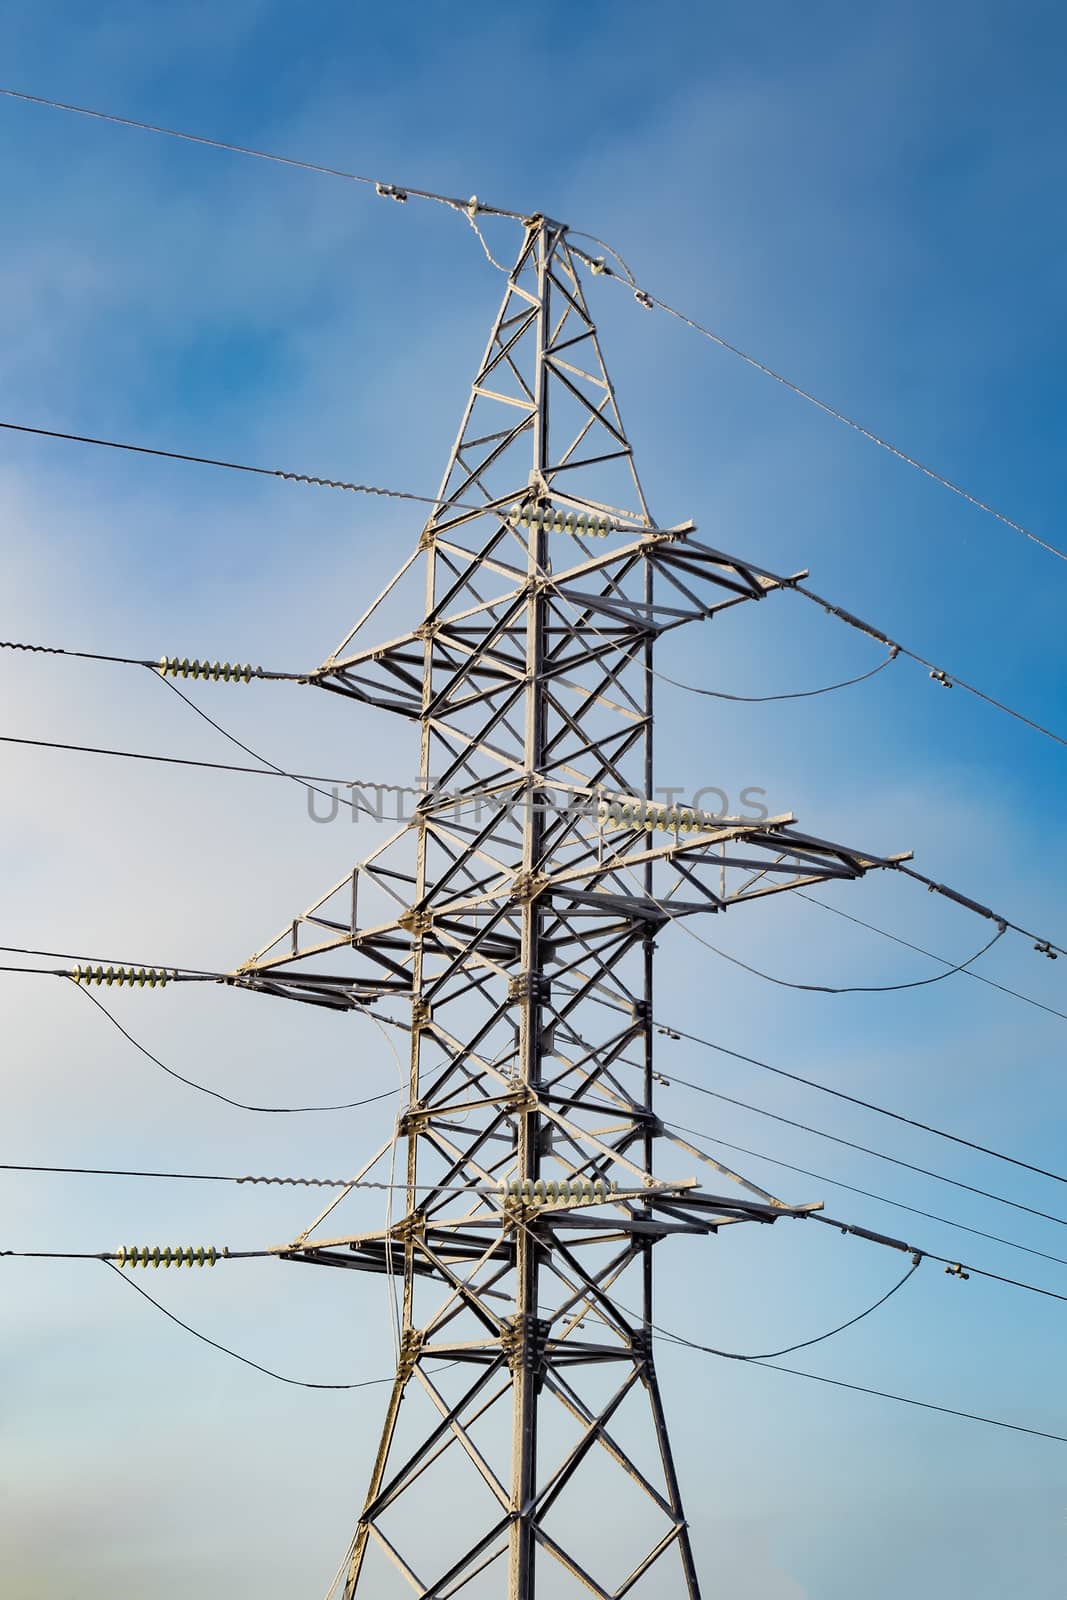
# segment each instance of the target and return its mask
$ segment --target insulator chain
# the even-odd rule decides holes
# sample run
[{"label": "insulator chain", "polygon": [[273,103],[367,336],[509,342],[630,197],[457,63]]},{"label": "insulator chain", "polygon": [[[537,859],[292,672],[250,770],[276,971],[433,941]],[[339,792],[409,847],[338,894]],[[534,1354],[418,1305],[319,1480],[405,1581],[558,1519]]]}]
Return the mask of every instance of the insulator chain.
[{"label": "insulator chain", "polygon": [[176,981],[178,977],[177,971],[140,967],[86,966],[76,965],[69,974],[76,984],[113,986],[163,987],[169,982]]},{"label": "insulator chain", "polygon": [[262,668],[248,664],[211,662],[196,659],[163,657],[159,659],[158,670],[162,676],[246,683],[263,676]]},{"label": "insulator chain", "polygon": [[617,1192],[617,1184],[606,1180],[573,1179],[557,1181],[537,1179],[533,1180],[513,1180],[501,1188],[501,1194],[508,1199],[530,1204],[564,1205],[577,1202],[605,1203]]},{"label": "insulator chain", "polygon": [[154,1268],[176,1266],[198,1267],[213,1266],[227,1254],[225,1247],[221,1250],[214,1246],[123,1246],[119,1247],[114,1259],[120,1267],[150,1267]]},{"label": "insulator chain", "polygon": [[550,531],[595,537],[605,537],[617,530],[617,524],[608,518],[587,513],[542,506],[524,506],[514,505],[510,512],[511,520],[517,525],[525,527],[542,528]]},{"label": "insulator chain", "polygon": [[597,821],[606,832],[617,828],[653,830],[684,833],[706,831],[720,827],[723,819],[717,814],[684,807],[657,805],[640,798],[618,799],[598,803]]}]

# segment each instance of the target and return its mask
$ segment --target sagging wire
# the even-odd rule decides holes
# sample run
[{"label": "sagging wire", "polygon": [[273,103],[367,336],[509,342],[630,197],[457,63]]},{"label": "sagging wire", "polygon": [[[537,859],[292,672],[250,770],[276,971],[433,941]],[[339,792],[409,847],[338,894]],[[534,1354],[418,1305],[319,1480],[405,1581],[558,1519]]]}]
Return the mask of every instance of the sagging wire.
[{"label": "sagging wire", "polygon": [[199,1341],[258,1372],[284,1384],[314,1390],[337,1391],[349,1391],[394,1382],[392,1376],[346,1383],[325,1383],[294,1378],[280,1373],[261,1364],[210,1338],[185,1322],[157,1300],[142,1287],[124,1274],[111,1260],[103,1262],[127,1284],[167,1318]]},{"label": "sagging wire", "polygon": [[900,653],[899,647],[892,647],[885,659],[872,669],[856,676],[811,690],[785,692],[766,695],[742,695],[711,689],[680,681],[656,669],[650,669],[654,677],[675,687],[694,694],[735,703],[756,704],[816,697],[865,682],[881,673],[895,661]]},{"label": "sagging wire", "polygon": [[[945,966],[952,966],[951,961],[914,943],[802,891],[793,889],[792,894],[825,911],[838,916]],[[1067,1013],[996,981],[983,974],[967,969],[964,974],[1011,997],[1067,1022]]]},{"label": "sagging wire", "polygon": [[303,778],[288,773],[232,734],[199,706],[167,677],[154,670],[153,675],[200,717],[233,745],[282,777],[287,777],[309,792],[317,794],[331,801],[339,801],[357,814],[361,809],[359,799],[353,800],[338,793],[335,787],[332,793]]},{"label": "sagging wire", "polygon": [[327,1105],[283,1106],[267,1106],[244,1103],[187,1077],[167,1065],[136,1039],[98,998],[81,985],[76,985],[78,991],[91,1001],[134,1048],[169,1076],[189,1087],[235,1108],[263,1114],[300,1114],[337,1111],[362,1107],[391,1097],[396,1091],[390,1090],[352,1102]]},{"label": "sagging wire", "polygon": [[656,1332],[673,1343],[678,1344],[732,1361],[751,1362],[768,1360],[819,1344],[854,1326],[881,1308],[912,1278],[924,1259],[922,1253],[915,1253],[907,1271],[886,1293],[860,1313],[825,1333],[772,1351],[759,1354],[746,1354],[728,1351],[697,1343],[676,1334],[671,1334],[654,1323],[649,1324]]},{"label": "sagging wire", "polygon": [[[850,985],[836,986],[802,983],[783,979],[767,973],[720,949],[688,926],[686,922],[642,886],[642,891],[670,922],[680,927],[687,935],[712,953],[753,975],[780,987],[801,991],[831,994],[896,992],[934,984],[967,969],[997,943],[1007,931],[1009,924],[999,919],[996,932],[977,952],[956,966],[927,978],[886,985]],[[635,883],[640,881],[631,868],[624,868]]]}]

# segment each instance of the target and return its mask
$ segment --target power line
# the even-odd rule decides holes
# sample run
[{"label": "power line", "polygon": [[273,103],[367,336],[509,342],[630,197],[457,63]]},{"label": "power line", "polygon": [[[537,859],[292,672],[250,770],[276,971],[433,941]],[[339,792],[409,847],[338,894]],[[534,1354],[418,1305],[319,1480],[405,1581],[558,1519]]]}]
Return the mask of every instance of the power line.
[{"label": "power line", "polygon": [[830,1086],[687,1032],[656,1023],[659,1032],[669,1037],[685,1038],[702,1046],[839,1099],[1028,1171],[1067,1184],[1067,1177],[979,1143]]},{"label": "power line", "polygon": [[757,977],[774,985],[794,990],[835,995],[855,993],[880,993],[897,992],[932,985],[964,971],[988,951],[1006,932],[1006,926],[1002,926],[977,952],[958,965],[928,978],[892,984],[834,986],[797,982],[780,978],[755,967],[713,945],[687,926],[682,919],[669,914],[670,920],[704,947],[726,961]]},{"label": "power line", "polygon": [[1060,559],[1067,561],[1067,553],[1044,539],[1035,532],[978,497],[799,385],[778,371],[650,292],[639,288],[628,268],[624,279],[602,260],[596,260],[576,246],[571,250],[594,269],[596,273],[627,284],[634,291],[635,299],[648,310],[655,307],[771,379],[893,456]]},{"label": "power line", "polygon": [[[648,898],[670,921],[701,946],[722,959],[771,984],[793,990],[834,995],[857,993],[878,993],[897,992],[934,984],[965,970],[993,947],[1010,927],[1019,932],[1023,931],[974,902],[940,886],[934,886],[951,898],[984,916],[994,917],[998,924],[996,932],[977,952],[955,967],[927,978],[892,984],[835,986],[805,983],[782,979],[755,967],[717,947],[690,928],[683,918],[671,911],[670,907],[649,893]],[[930,885],[932,881],[912,872],[915,877]],[[637,874],[627,867],[630,876],[636,880]]]},{"label": "power line", "polygon": [[[397,200],[424,199],[439,203],[469,218],[491,262],[498,267],[474,221],[479,214],[505,217],[526,223],[529,219],[523,212],[484,203],[474,197],[466,199],[389,183],[354,172],[208,137],[1,86],[0,94],[11,99],[307,171],[374,187],[378,194]],[[914,469],[1062,560],[1067,560],[1067,553],[909,454],[715,332],[648,291],[639,289],[631,272],[612,247],[604,246],[623,266],[626,278],[620,278],[607,263],[572,245],[573,253],[601,274],[630,285],[639,303],[648,308],[654,306],[789,390]]]},{"label": "power line", "polygon": [[664,1126],[693,1136],[713,1145],[763,1161],[775,1166],[915,1215],[1057,1264],[1067,1266],[1067,1259],[982,1230],[845,1182],[735,1143],[677,1122],[664,1120]]},{"label": "power line", "polygon": [[[794,890],[794,894],[827,912],[838,916],[939,963],[947,967],[954,965],[951,961],[914,943],[802,891]],[[964,968],[964,974],[1013,998],[1067,1021],[1067,1013],[1013,989],[969,968]]]},{"label": "power line", "polygon": [[105,1260],[105,1264],[127,1284],[172,1322],[201,1342],[239,1362],[279,1382],[308,1389],[338,1391],[353,1390],[393,1382],[393,1378],[381,1378],[352,1383],[333,1383],[315,1382],[293,1378],[279,1373],[260,1364],[203,1334],[185,1322],[164,1306],[111,1262]]},{"label": "power line", "polygon": [[[155,659],[92,652],[20,641],[0,640],[0,650],[57,656],[147,668],[162,676],[168,664],[167,658]],[[283,672],[249,666],[233,669],[233,675],[242,674],[241,681],[261,680],[305,682],[308,674]],[[204,670],[202,675],[206,677],[213,663],[192,663]],[[189,668],[190,662],[180,663],[176,658],[170,664],[171,670],[177,670],[180,665]],[[231,674],[227,663],[226,674]]]},{"label": "power line", "polygon": [[157,672],[155,676],[189,708],[230,743],[280,776],[289,777],[308,792],[317,794],[328,799],[339,800],[357,814],[361,808],[359,801],[336,793],[331,794],[314,783],[288,773],[232,734],[200,707],[171,681]]},{"label": "power line", "polygon": [[[761,1360],[748,1363],[812,1381],[983,1424],[1067,1444],[1067,1437],[994,1418],[861,1385]],[[689,1346],[691,1342],[674,1335],[664,1335],[660,1329],[661,1336],[676,1344]],[[700,1349],[704,1347],[691,1346]]]},{"label": "power line", "polygon": [[121,1034],[143,1055],[165,1073],[189,1087],[236,1108],[264,1114],[298,1114],[358,1108],[394,1096],[398,1091],[393,1089],[353,1102],[329,1105],[281,1106],[267,1106],[246,1104],[186,1077],[164,1063],[129,1033],[101,1001],[86,989],[78,985],[78,991],[94,1004]]},{"label": "power line", "polygon": [[922,1255],[916,1255],[907,1271],[890,1289],[871,1305],[847,1321],[820,1335],[762,1355],[741,1354],[694,1343],[677,1335],[671,1335],[654,1323],[650,1324],[655,1331],[671,1338],[673,1342],[687,1345],[692,1348],[730,1360],[744,1362],[760,1362],[819,1344],[852,1327],[879,1309],[909,1281],[921,1264]]},{"label": "power line", "polygon": [[[103,438],[33,426],[11,421],[0,421],[0,429],[15,432],[189,463],[209,466],[258,476],[275,478],[307,485],[438,506],[442,503],[439,497],[429,496],[377,486],[324,478],[303,473],[265,467]],[[450,500],[447,504],[464,509],[484,511],[487,507]]]},{"label": "power line", "polygon": [[84,753],[241,774],[288,778],[308,786],[320,783],[341,787],[382,787],[367,780],[354,780],[294,773],[272,766],[256,767],[133,751],[119,748],[95,747],[71,743],[0,735],[0,742],[28,747],[51,749],[74,753]]},{"label": "power line", "polygon": [[[439,497],[319,477],[112,440],[25,425],[1,420],[0,429],[221,468],[339,490],[399,499],[438,507],[442,503]],[[1062,746],[1067,747],[1066,738],[955,674],[950,674],[873,625],[866,623],[794,580],[777,579],[779,587],[800,594],[846,624],[885,644],[892,654],[900,654],[929,669],[932,677],[949,688],[955,685]],[[759,697],[715,695],[719,698],[758,701],[804,697],[850,686],[876,674],[889,664],[888,659],[870,672],[816,691],[806,691],[800,694]],[[492,509],[491,505],[449,501],[451,507],[483,513]],[[656,670],[655,675],[677,687],[700,693],[711,693],[673,679]],[[153,664],[131,659],[131,664]],[[283,678],[287,674],[270,674]],[[17,645],[13,648],[35,648]]]},{"label": "power line", "polygon": [[890,647],[929,670],[931,678],[948,688],[958,686],[991,706],[1062,746],[1067,746],[1066,738],[953,673],[947,672],[917,652],[905,646],[875,626],[863,621],[844,609],[833,604],[798,582],[782,585],[818,605],[826,612],[849,626]]},{"label": "power line", "polygon": [[823,1214],[806,1213],[817,1222],[835,1229],[845,1234],[851,1234],[871,1242],[904,1252],[911,1252],[914,1257],[924,1258],[944,1264],[947,1272],[964,1279],[972,1275],[1010,1286],[1067,1304],[1067,1295],[952,1259],[901,1241],[878,1235],[857,1225],[844,1223]]},{"label": "power line", "polygon": [[1051,1222],[1067,1227],[1067,1219],[1026,1205],[896,1157],[881,1151],[744,1101],[675,1075],[665,1075],[669,1081],[691,1089],[701,1094],[819,1137],[910,1171]]},{"label": "power line", "polygon": [[885,659],[872,669],[854,677],[810,690],[755,696],[734,694],[686,683],[669,676],[656,669],[652,670],[652,676],[677,688],[702,696],[736,703],[755,704],[816,697],[862,683],[878,675],[896,660],[899,653],[895,648]]},{"label": "power line", "polygon": [[411,198],[430,200],[467,215],[493,215],[526,222],[525,213],[481,202],[474,198],[466,200],[438,193],[390,183],[350,171],[184,131],[24,92],[9,87],[0,87],[0,95],[18,101],[58,110],[117,125],[156,134],[372,187],[384,197],[402,201]]}]

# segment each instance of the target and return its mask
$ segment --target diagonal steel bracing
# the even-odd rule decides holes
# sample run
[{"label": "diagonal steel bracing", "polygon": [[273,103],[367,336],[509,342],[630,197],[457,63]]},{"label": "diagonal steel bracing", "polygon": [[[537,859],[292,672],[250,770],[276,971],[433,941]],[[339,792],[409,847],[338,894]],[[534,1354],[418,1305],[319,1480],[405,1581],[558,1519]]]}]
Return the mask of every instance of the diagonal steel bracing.
[{"label": "diagonal steel bracing", "polygon": [[[469,397],[434,511],[395,583],[425,566],[423,618],[409,633],[372,645],[361,641],[377,601],[309,682],[419,724],[421,795],[408,822],[226,980],[242,987],[346,1010],[392,1000],[408,1007],[408,1102],[397,1127],[406,1154],[404,1214],[375,1232],[322,1237],[323,1214],[281,1256],[400,1277],[399,1367],[345,1578],[344,1596],[548,1600],[576,1593],[694,1598],[700,1592],[651,1355],[652,1249],[661,1238],[801,1213],[678,1140],[666,1179],[654,1173],[652,944],[663,923],[834,878],[854,878],[894,862],[801,833],[789,816],[760,821],[648,813],[652,784],[652,653],[660,634],[769,594],[781,581],[698,540],[691,524],[662,529],[651,518],[563,226],[531,218]],[[619,1568],[611,1524],[612,1475],[634,1499],[632,1564]],[[733,1197],[703,1192],[673,1164],[698,1157],[734,1185]]]}]

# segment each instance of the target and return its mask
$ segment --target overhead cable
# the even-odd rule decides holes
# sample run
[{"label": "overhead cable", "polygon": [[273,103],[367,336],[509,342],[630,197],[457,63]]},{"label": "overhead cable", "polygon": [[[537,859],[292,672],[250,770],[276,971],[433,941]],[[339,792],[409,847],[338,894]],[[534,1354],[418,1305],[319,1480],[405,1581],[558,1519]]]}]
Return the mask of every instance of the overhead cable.
[{"label": "overhead cable", "polygon": [[106,1265],[128,1285],[171,1321],[201,1342],[239,1362],[271,1378],[288,1385],[317,1390],[344,1391],[364,1388],[394,1381],[391,1377],[345,1383],[316,1382],[294,1378],[274,1371],[199,1332],[174,1314],[110,1261],[105,1261]]},{"label": "overhead cable", "polygon": [[[411,197],[435,202],[469,218],[491,263],[499,268],[474,220],[479,214],[500,216],[526,223],[534,220],[525,213],[481,201],[475,196],[467,199],[390,183],[362,174],[246,146],[25,92],[9,87],[0,87],[0,94],[11,99],[307,171],[372,187],[380,196],[404,202]],[[572,252],[595,272],[628,285],[639,304],[648,309],[655,307],[731,354],[946,489],[1059,558],[1067,561],[1067,554],[1023,525],[823,400],[712,330],[638,285],[632,273],[611,246],[603,246],[623,265],[624,278],[605,262],[572,245]]]},{"label": "overhead cable", "polygon": [[352,1109],[393,1097],[398,1092],[395,1088],[354,1102],[326,1105],[268,1106],[243,1103],[207,1086],[190,1079],[165,1064],[127,1031],[107,1007],[94,994],[79,986],[79,991],[96,1006],[120,1033],[144,1056],[168,1075],[189,1087],[236,1108],[263,1114],[301,1114]]},{"label": "overhead cable", "polygon": [[899,1201],[828,1176],[718,1137],[705,1130],[699,1130],[678,1122],[664,1120],[662,1126],[701,1139],[707,1143],[766,1162],[784,1170],[793,1172],[923,1218],[1059,1265],[1067,1266],[1067,1258],[1055,1255],[930,1212],[925,1209]]},{"label": "overhead cable", "polygon": [[[838,916],[947,967],[954,966],[951,961],[877,925],[869,922],[800,890],[792,890],[793,894],[827,912]],[[1067,1013],[1014,989],[970,968],[964,968],[964,975],[982,983],[1024,1003],[1067,1021]]]},{"label": "overhead cable", "polygon": [[742,695],[715,690],[678,680],[657,669],[652,669],[652,676],[675,687],[698,695],[736,703],[755,704],[816,697],[862,683],[878,675],[896,660],[900,652],[893,648],[885,659],[872,669],[853,677],[814,689],[763,695]]},{"label": "overhead cable", "polygon": [[777,1066],[696,1035],[656,1022],[658,1033],[673,1038],[683,1038],[724,1055],[870,1111],[973,1150],[1027,1171],[1067,1184],[1067,1177],[980,1143],[880,1105],[800,1074]]},{"label": "overhead cable", "polygon": [[1058,558],[1067,561],[1067,554],[1032,530],[991,505],[796,383],[778,371],[650,292],[638,287],[628,268],[624,279],[601,259],[596,259],[575,246],[572,251],[588,264],[595,273],[626,284],[633,291],[636,301],[646,309],[657,308],[817,408],[862,436],[875,445]]},{"label": "overhead cable", "polygon": [[845,1147],[1025,1213],[1067,1227],[1067,1218],[1058,1216],[986,1190],[840,1136],[709,1088],[705,1085],[670,1074],[666,1075],[669,1081],[691,1089],[696,1092]]},{"label": "overhead cable", "polygon": [[499,216],[521,221],[527,221],[525,213],[496,206],[476,199],[462,199],[430,191],[390,183],[351,171],[163,126],[6,87],[0,87],[0,95],[14,100],[75,114],[96,120],[172,138],[240,155],[373,187],[380,196],[400,201],[412,198],[437,202],[459,212]]}]

